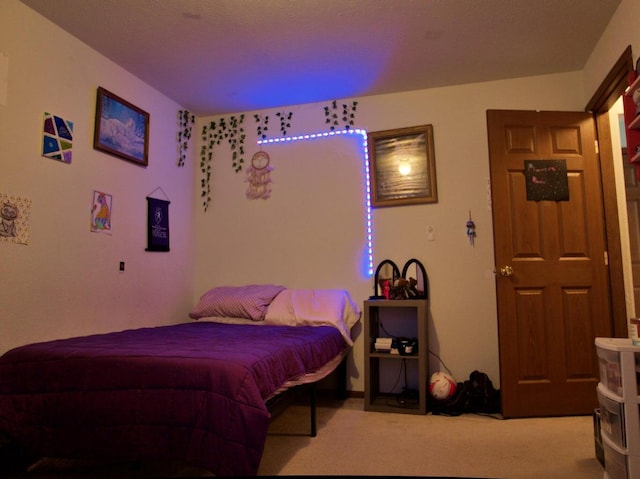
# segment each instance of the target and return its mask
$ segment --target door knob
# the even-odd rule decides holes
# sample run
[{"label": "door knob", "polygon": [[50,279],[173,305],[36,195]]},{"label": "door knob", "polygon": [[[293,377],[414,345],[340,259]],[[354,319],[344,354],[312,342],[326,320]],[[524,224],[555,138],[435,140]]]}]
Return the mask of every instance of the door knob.
[{"label": "door knob", "polygon": [[504,277],[509,277],[513,275],[513,269],[512,267],[507,265],[500,268],[500,274]]}]

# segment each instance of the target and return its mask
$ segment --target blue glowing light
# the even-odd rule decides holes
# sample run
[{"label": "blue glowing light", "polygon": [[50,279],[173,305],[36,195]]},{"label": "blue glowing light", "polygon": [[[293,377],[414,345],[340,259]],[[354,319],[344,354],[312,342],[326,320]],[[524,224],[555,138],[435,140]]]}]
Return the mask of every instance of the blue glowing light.
[{"label": "blue glowing light", "polygon": [[360,129],[346,129],[344,130],[325,132],[269,139],[260,139],[256,142],[259,145],[277,143],[283,143],[307,140],[313,140],[342,135],[360,135],[362,142],[362,156],[364,165],[365,207],[365,212],[367,252],[367,274],[370,276],[374,274],[373,257],[373,236],[372,219],[369,163],[367,142],[368,138],[366,130]]}]

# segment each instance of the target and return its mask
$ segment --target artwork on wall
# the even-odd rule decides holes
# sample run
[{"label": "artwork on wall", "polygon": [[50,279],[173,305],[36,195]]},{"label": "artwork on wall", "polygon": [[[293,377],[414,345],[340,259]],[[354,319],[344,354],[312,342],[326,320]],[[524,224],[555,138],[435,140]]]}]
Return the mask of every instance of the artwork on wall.
[{"label": "artwork on wall", "polygon": [[112,201],[113,203],[112,195],[99,191],[94,190],[93,195],[93,201],[91,211],[91,231],[101,233],[111,234],[112,228]]},{"label": "artwork on wall", "polygon": [[149,124],[149,114],[137,107],[103,88],[99,87],[97,93],[97,101],[95,119],[94,142],[94,148],[105,152],[142,166],[148,166]]},{"label": "artwork on wall", "polygon": [[72,159],[73,133],[73,122],[64,119],[50,113],[44,112],[43,128],[42,151],[42,156],[61,161],[65,163],[71,163]]},{"label": "artwork on wall", "polygon": [[426,125],[413,127],[368,133],[368,148],[372,197],[371,205],[375,207],[404,205],[437,202],[437,197],[433,129],[432,125]]},{"label": "artwork on wall", "polygon": [[29,234],[29,221],[31,206],[31,200],[27,198],[0,193],[0,242],[4,242],[22,244],[28,244]]}]

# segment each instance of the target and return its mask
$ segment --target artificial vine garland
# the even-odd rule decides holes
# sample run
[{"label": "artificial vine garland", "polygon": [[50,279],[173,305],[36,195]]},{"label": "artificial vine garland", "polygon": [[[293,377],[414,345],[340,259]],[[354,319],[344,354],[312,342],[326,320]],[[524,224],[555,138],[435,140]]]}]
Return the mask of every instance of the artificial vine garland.
[{"label": "artificial vine garland", "polygon": [[[266,132],[268,131],[269,116],[260,114],[254,114],[254,119],[258,124],[256,130],[257,136],[263,140],[267,138]],[[280,120],[280,131],[282,136],[286,136],[288,130],[291,126],[290,122],[293,116],[293,112],[277,112],[276,115]]]},{"label": "artificial vine garland", "polygon": [[177,162],[177,167],[183,167],[185,162],[187,152],[192,133],[192,128],[195,122],[195,115],[191,114],[188,110],[178,110],[178,127],[179,125],[177,140],[178,138],[178,146],[179,154]]},{"label": "artificial vine garland", "polygon": [[347,130],[355,124],[355,113],[357,109],[357,101],[353,101],[350,106],[346,104],[342,104],[342,114],[340,117],[337,102],[335,99],[331,104],[331,106],[324,106],[325,119],[325,123],[330,125],[330,130],[333,131],[340,125],[340,120],[342,121],[344,130]]},{"label": "artificial vine garland", "polygon": [[212,121],[208,124],[203,125],[201,136],[202,142],[200,154],[200,169],[202,174],[201,183],[201,196],[205,213],[211,201],[210,189],[211,171],[211,162],[213,158],[213,150],[214,146],[219,145],[223,140],[227,140],[232,153],[232,166],[236,173],[240,171],[244,163],[244,142],[246,137],[243,126],[244,118],[244,113],[238,117],[232,116],[227,119],[221,117],[218,122]]}]

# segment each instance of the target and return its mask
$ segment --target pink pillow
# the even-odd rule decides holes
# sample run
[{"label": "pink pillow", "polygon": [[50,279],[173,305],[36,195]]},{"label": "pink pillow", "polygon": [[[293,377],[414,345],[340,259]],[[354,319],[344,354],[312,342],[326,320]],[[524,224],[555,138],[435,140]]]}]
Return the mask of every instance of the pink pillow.
[{"label": "pink pillow", "polygon": [[263,320],[269,305],[278,293],[284,290],[284,286],[265,284],[267,285],[227,286],[215,287],[201,296],[198,303],[189,314],[190,318],[197,319],[211,316],[244,318],[259,321]]}]

